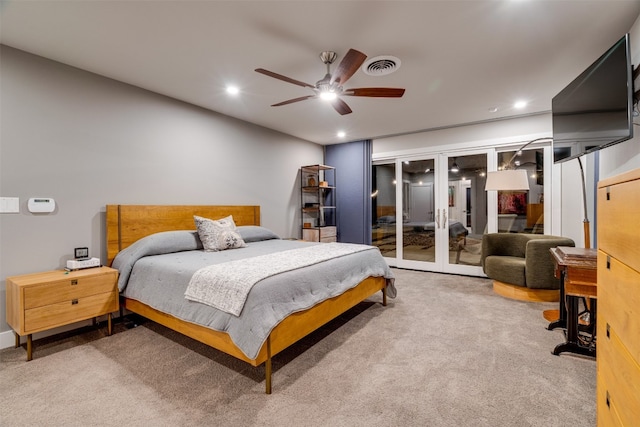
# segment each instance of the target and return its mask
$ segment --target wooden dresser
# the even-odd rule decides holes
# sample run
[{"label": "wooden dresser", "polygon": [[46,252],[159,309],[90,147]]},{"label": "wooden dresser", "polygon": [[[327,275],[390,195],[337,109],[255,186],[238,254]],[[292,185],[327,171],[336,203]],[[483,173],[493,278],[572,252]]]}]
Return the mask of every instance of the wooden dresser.
[{"label": "wooden dresser", "polygon": [[38,332],[108,314],[108,334],[111,334],[111,313],[119,310],[119,303],[117,283],[118,271],[108,267],[99,267],[69,272],[58,270],[10,277],[6,278],[6,297],[7,321],[16,335],[16,348],[19,344],[20,336],[27,335],[27,360],[32,360],[32,334]]},{"label": "wooden dresser", "polygon": [[598,227],[598,255],[597,278],[598,285],[597,340],[597,413],[598,426],[637,426],[640,421],[640,168],[599,182],[597,199]]}]

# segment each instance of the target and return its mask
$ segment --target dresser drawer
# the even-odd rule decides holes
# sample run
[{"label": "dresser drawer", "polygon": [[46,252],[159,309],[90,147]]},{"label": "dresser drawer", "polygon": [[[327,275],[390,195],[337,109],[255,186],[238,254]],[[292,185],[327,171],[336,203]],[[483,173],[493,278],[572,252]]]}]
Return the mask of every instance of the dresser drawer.
[{"label": "dresser drawer", "polygon": [[44,330],[95,317],[118,310],[118,295],[112,288],[111,292],[103,293],[80,298],[57,302],[56,303],[25,310],[24,316],[25,316],[24,326],[25,332],[30,334],[42,330]]},{"label": "dresser drawer", "polygon": [[606,379],[603,375],[599,374],[597,378],[597,391],[596,395],[597,403],[596,407],[597,417],[597,427],[625,427],[621,420],[616,407],[617,402],[611,399],[609,391],[610,387],[609,387]]},{"label": "dresser drawer", "polygon": [[640,230],[640,224],[636,219],[640,217],[640,180],[634,180],[607,186],[599,186],[597,210],[598,220],[598,247],[636,270],[640,270],[640,247],[637,243],[637,237]]},{"label": "dresser drawer", "polygon": [[614,408],[615,412],[622,422],[622,425],[634,425],[640,418],[640,367],[630,354],[613,327],[610,327],[607,334],[607,328],[608,318],[598,318],[598,348],[597,365],[598,377],[603,379],[600,385],[602,389],[598,390],[598,396],[608,398],[610,407]]},{"label": "dresser drawer", "polygon": [[55,281],[31,286],[24,288],[24,299],[25,309],[29,309],[85,297],[92,295],[115,291],[117,274],[107,274],[74,278],[67,278],[63,280]]},{"label": "dresser drawer", "polygon": [[[607,254],[599,250],[597,271],[598,283],[598,325],[602,325],[601,316],[605,316],[607,320],[616,333],[625,344],[634,359],[640,361],[640,273],[630,268],[613,257],[609,257],[609,263],[607,267]],[[598,344],[606,337],[598,332]]]}]

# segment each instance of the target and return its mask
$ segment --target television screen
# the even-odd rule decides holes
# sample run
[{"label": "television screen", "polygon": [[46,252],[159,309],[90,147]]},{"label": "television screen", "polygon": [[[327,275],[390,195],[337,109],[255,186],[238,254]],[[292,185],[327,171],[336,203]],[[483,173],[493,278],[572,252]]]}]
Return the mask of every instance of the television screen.
[{"label": "television screen", "polygon": [[579,156],[629,139],[633,136],[632,119],[633,93],[632,66],[630,60],[629,36],[627,34],[552,99],[554,162],[565,161]]}]

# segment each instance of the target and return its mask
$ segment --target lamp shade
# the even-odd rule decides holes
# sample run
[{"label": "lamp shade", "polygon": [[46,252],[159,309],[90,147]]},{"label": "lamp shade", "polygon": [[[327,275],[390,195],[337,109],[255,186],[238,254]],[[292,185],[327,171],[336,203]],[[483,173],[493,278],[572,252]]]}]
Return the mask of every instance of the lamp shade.
[{"label": "lamp shade", "polygon": [[530,190],[528,176],[526,170],[504,170],[502,171],[488,172],[485,187],[485,191],[499,190],[502,191],[521,191]]}]

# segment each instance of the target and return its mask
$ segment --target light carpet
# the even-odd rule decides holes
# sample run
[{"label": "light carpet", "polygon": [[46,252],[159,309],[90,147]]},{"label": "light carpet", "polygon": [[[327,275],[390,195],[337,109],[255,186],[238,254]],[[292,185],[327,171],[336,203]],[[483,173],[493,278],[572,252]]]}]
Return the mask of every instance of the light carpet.
[{"label": "light carpet", "polygon": [[595,426],[595,360],[568,354],[553,356],[550,351],[564,339],[562,331],[548,331],[541,311],[557,306],[549,303],[527,303],[508,300],[494,294],[488,279],[394,269],[399,296],[383,308],[378,294],[274,358],[273,395],[264,395],[264,368],[255,368],[148,321],[129,329],[126,322],[116,323],[112,337],[105,336],[104,327],[35,341],[34,359],[27,363],[24,347],[0,351],[0,426],[191,426],[196,425],[283,426]]}]

